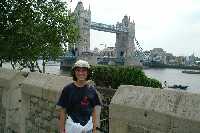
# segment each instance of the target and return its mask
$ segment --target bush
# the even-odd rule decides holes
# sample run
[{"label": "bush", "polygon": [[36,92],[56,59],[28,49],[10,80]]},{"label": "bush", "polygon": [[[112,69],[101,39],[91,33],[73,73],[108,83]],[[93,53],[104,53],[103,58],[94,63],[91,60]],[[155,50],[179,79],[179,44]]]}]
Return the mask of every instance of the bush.
[{"label": "bush", "polygon": [[104,86],[109,87],[110,85],[113,89],[117,89],[120,85],[127,85],[144,86],[148,87],[161,88],[162,86],[162,85],[158,80],[154,79],[148,78],[141,69],[130,66],[120,66],[100,65],[96,65],[98,66],[93,66],[91,67],[92,71],[92,80],[99,86]]}]

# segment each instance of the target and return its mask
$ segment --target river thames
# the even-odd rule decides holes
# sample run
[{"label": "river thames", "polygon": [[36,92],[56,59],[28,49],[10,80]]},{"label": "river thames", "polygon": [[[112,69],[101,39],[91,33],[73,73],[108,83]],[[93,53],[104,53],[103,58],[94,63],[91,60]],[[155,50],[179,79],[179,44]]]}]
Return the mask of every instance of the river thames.
[{"label": "river thames", "polygon": [[[187,90],[188,91],[196,92],[200,93],[200,74],[190,74],[182,73],[182,70],[184,69],[172,69],[164,68],[160,69],[156,68],[145,69],[143,70],[148,77],[153,78],[158,80],[162,83],[164,83],[164,81],[167,81],[167,85],[175,85],[173,84],[181,85],[185,85],[189,86]],[[59,64],[55,66],[46,66],[46,73],[51,73],[59,75],[66,75],[66,76],[70,75],[70,72],[68,72],[60,70]],[[3,64],[3,67],[6,68],[10,68],[12,67],[8,64]]]},{"label": "river thames", "polygon": [[163,83],[165,81],[167,81],[167,84],[170,85],[178,84],[179,86],[179,84],[184,85],[188,85],[189,87],[188,86],[188,91],[199,92],[200,92],[200,74],[190,74],[182,73],[183,69],[170,69],[167,68],[163,69],[144,69],[145,74],[149,77],[154,78],[158,80]]}]

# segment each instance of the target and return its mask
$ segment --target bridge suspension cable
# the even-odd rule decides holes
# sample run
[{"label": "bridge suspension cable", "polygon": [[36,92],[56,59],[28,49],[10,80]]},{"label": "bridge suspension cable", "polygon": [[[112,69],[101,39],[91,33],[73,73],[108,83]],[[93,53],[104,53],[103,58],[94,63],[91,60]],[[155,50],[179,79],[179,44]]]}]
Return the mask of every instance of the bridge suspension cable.
[{"label": "bridge suspension cable", "polygon": [[138,52],[136,49],[136,52],[141,59],[142,57],[142,61],[143,60],[147,57],[149,56],[147,55],[143,52],[143,49],[136,38],[136,36],[134,39],[136,44],[138,48]]}]

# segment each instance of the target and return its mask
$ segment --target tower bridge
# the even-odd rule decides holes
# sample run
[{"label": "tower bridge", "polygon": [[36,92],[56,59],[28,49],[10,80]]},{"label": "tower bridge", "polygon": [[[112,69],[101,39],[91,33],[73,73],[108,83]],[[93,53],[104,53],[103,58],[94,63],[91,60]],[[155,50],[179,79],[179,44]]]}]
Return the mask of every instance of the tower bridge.
[{"label": "tower bridge", "polygon": [[84,52],[86,52],[90,51],[90,29],[106,32],[114,33],[116,34],[115,51],[116,54],[115,57],[118,58],[124,57],[128,62],[128,64],[135,64],[131,61],[135,60],[132,58],[135,53],[136,55],[135,38],[135,25],[134,21],[132,21],[131,22],[130,17],[126,16],[125,15],[121,22],[117,22],[116,24],[110,25],[101,23],[93,22],[91,20],[91,12],[90,8],[88,9],[84,9],[83,4],[83,3],[79,1],[75,9],[73,14],[75,15],[78,27],[79,27],[79,38],[76,44],[76,46],[77,54],[80,55]]},{"label": "tower bridge", "polygon": [[113,33],[128,32],[128,27],[121,27],[123,26],[119,27],[120,26],[116,27],[115,25],[109,25],[101,23],[93,22],[91,22],[91,29],[101,31]]}]

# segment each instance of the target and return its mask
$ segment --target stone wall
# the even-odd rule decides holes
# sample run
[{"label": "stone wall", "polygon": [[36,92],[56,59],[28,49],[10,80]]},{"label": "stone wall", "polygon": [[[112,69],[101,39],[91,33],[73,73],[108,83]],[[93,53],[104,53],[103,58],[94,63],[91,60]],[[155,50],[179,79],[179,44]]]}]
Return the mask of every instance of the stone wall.
[{"label": "stone wall", "polygon": [[5,109],[2,104],[2,98],[3,90],[4,89],[0,88],[0,133],[3,133],[4,131],[5,124],[6,120],[6,116],[5,118],[6,114]]},{"label": "stone wall", "polygon": [[[109,126],[111,133],[184,133],[200,133],[200,94],[196,94],[189,92],[177,90],[149,88],[145,87],[123,85],[119,87],[111,101],[109,112],[110,125],[104,125],[105,127]],[[57,122],[57,116],[55,104],[56,103],[64,85],[73,81],[70,77],[60,76],[49,74],[45,74],[21,72],[0,68],[0,133],[58,133]],[[114,92],[109,90],[104,91],[103,99],[107,99],[107,94],[114,94]],[[98,90],[102,94],[103,89]],[[98,117],[100,112],[98,111]]]},{"label": "stone wall", "polygon": [[109,114],[110,118],[110,132],[113,133],[200,133],[200,94],[196,94],[189,92],[179,90],[165,89],[162,90],[153,88],[142,87],[136,86],[124,86],[119,86],[119,88],[112,99],[110,106]]},{"label": "stone wall", "polygon": [[22,93],[22,99],[24,99],[23,107],[24,111],[22,112],[26,112],[25,123],[25,132],[28,133],[33,133],[37,132],[42,133],[54,133],[58,132],[57,123],[57,115],[55,109],[55,104],[64,85],[69,83],[71,82],[71,78],[62,76],[58,76],[54,75],[46,74],[30,73],[21,85]]},{"label": "stone wall", "polygon": [[[69,83],[73,81],[71,77],[52,75],[54,74],[45,74],[35,73],[21,72],[0,68],[0,133],[58,133],[57,116],[56,107],[56,103],[64,86]],[[98,122],[99,118],[100,108],[98,108]]]}]

